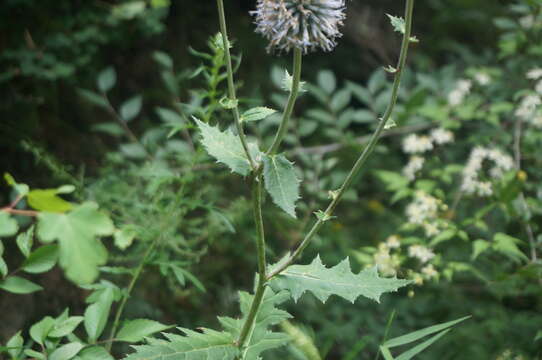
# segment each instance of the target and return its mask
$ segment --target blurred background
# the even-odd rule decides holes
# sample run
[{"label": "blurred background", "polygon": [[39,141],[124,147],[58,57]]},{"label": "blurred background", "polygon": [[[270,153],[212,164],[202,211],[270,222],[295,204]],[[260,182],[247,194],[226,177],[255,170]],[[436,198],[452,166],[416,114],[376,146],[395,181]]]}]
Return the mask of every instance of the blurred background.
[{"label": "blurred background", "polygon": [[[52,188],[69,183],[77,187],[70,201],[93,200],[109,213],[117,226],[136,226],[137,238],[126,250],[109,244],[111,265],[134,266],[157,233],[165,236],[134,290],[124,316],[143,316],[189,328],[198,326],[217,327],[216,315],[237,315],[237,289],[250,290],[257,263],[251,253],[254,236],[247,183],[211,161],[201,149],[190,116],[226,127],[231,123],[230,113],[219,105],[225,91],[221,48],[216,45],[217,14],[215,1],[177,0],[2,0],[0,10],[0,169],[34,188]],[[394,120],[398,125],[378,148],[365,173],[338,210],[339,220],[326,227],[304,258],[305,263],[317,254],[332,265],[349,255],[355,271],[376,262],[379,244],[396,235],[408,244],[430,243],[423,233],[408,234],[405,207],[417,188],[429,192],[446,203],[452,211],[442,211],[442,220],[456,232],[432,245],[438,277],[422,272],[420,264],[409,265],[406,252],[390,274],[421,280],[420,284],[383,297],[381,305],[360,298],[354,305],[333,296],[324,306],[308,294],[298,303],[285,305],[295,317],[294,325],[316,345],[323,359],[374,359],[391,313],[395,315],[390,337],[470,314],[474,317],[435,344],[419,359],[541,359],[542,341],[534,340],[542,325],[541,266],[530,258],[525,224],[531,224],[536,239],[541,218],[541,130],[528,128],[523,152],[525,181],[514,172],[508,182],[496,185],[508,189],[489,199],[457,199],[461,170],[474,146],[494,145],[513,156],[513,111],[530,85],[524,73],[541,64],[540,1],[468,0],[428,0],[416,2],[413,32],[421,42],[412,44],[408,70]],[[286,217],[268,201],[265,208],[271,260],[276,260],[300,239],[315,210],[326,204],[327,190],[337,187],[388,100],[390,81],[381,68],[397,61],[401,39],[390,25],[387,15],[403,16],[404,0],[350,0],[340,43],[332,53],[312,53],[304,57],[303,77],[308,89],[296,106],[293,128],[286,140],[286,149],[298,166],[303,179],[299,223]],[[280,90],[281,76],[291,65],[290,55],[266,54],[266,40],[253,31],[254,0],[229,1],[225,3],[241,106],[265,105],[280,109],[287,95]],[[68,306],[73,314],[84,312],[86,291],[76,287],[57,268],[36,279],[46,290],[28,296],[0,294],[0,342],[48,314],[58,314]],[[449,147],[426,155],[427,174],[406,186],[398,177],[410,157],[400,149],[404,137],[411,133],[426,132],[438,126],[454,132],[456,141]],[[472,256],[472,242],[502,232],[526,241],[516,248],[523,256],[498,253]],[[494,79],[488,87],[476,86],[460,106],[450,107],[448,95],[461,78],[475,78],[481,72]],[[273,116],[268,122],[248,126],[250,136],[268,144],[279,118]],[[264,358],[309,359],[295,344],[269,354]],[[522,191],[533,211],[527,219],[511,205]],[[21,262],[14,243],[5,240],[7,264]],[[183,281],[163,263],[173,261],[188,274]],[[104,270],[103,277],[125,287],[127,278]],[[12,194],[7,184],[0,185],[0,202],[7,205]],[[476,211],[492,204],[495,213],[479,215]]]}]

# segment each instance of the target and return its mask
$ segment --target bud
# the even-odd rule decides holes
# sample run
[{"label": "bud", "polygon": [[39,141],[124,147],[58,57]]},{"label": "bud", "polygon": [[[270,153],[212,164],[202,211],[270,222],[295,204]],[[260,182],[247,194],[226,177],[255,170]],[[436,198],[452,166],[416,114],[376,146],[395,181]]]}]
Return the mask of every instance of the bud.
[{"label": "bud", "polygon": [[336,39],[342,36],[338,26],[343,26],[343,21],[345,17],[345,0],[258,0],[256,10],[250,13],[256,17],[256,32],[261,34],[269,40],[268,53],[274,50],[287,52],[294,48],[300,49],[305,53],[321,48],[325,51],[331,51],[336,45]]}]

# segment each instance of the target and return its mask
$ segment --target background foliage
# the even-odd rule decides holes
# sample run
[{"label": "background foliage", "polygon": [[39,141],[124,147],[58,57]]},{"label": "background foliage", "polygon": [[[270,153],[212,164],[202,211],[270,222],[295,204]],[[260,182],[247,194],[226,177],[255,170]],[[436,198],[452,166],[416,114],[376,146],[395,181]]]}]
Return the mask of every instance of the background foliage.
[{"label": "background foliage", "polygon": [[[3,288],[32,294],[20,296],[3,291],[0,300],[0,340],[3,345],[21,328],[25,338],[41,344],[39,328],[72,325],[77,335],[95,339],[108,334],[116,312],[111,311],[109,326],[93,325],[76,316],[106,308],[117,309],[130,288],[123,318],[150,318],[161,323],[146,324],[155,332],[163,330],[159,324],[178,324],[184,328],[217,327],[216,314],[236,316],[239,308],[237,289],[251,289],[256,261],[253,255],[254,229],[246,187],[206,156],[190,116],[227,128],[232,118],[219,102],[225,93],[223,53],[217,36],[216,5],[211,1],[55,1],[5,0],[0,7],[0,145],[2,169],[30,187],[30,194],[18,205],[40,211],[69,207],[99,226],[80,230],[84,242],[102,238],[109,256],[98,253],[86,272],[69,270],[78,264],[63,256],[63,239],[49,238],[41,216],[35,230],[24,217],[1,223],[21,230],[1,233],[8,278],[22,276],[36,285],[3,282]],[[355,272],[375,263],[402,277],[418,282],[397,294],[383,297],[379,306],[362,299],[352,304],[331,296],[325,306],[310,294],[285,305],[296,321],[280,323],[282,330],[298,339],[308,337],[323,357],[334,360],[374,357],[392,311],[395,315],[389,337],[470,314],[474,317],[441,339],[420,359],[539,359],[542,343],[536,338],[542,329],[541,264],[531,255],[530,231],[540,254],[542,202],[540,145],[542,132],[534,113],[522,124],[520,144],[517,139],[517,112],[526,96],[538,93],[536,80],[525,75],[540,64],[542,21],[538,1],[434,0],[417,3],[414,32],[421,41],[414,46],[394,121],[398,126],[390,130],[368,166],[371,170],[347,195],[336,220],[325,227],[305,256],[306,263],[320,253],[324,264],[337,264],[348,255]],[[349,1],[348,17],[339,46],[333,53],[307,55],[303,72],[306,91],[298,102],[290,134],[286,137],[287,155],[297,163],[302,181],[297,223],[267,199],[265,212],[270,250],[274,261],[300,239],[314,212],[327,201],[328,190],[337,188],[388,101],[390,84],[382,67],[394,62],[400,45],[385,14],[401,14],[402,1]],[[286,100],[281,81],[290,57],[267,56],[263,39],[253,33],[252,0],[226,3],[242,106],[282,106]],[[500,176],[491,175],[491,163],[485,163],[480,180],[491,182],[492,194],[488,198],[459,191],[472,148],[498,149],[512,159],[512,166],[503,165]],[[408,217],[407,207],[423,193],[439,203],[430,223],[440,228],[435,236]],[[251,135],[268,145],[279,116],[275,114],[249,125]],[[311,352],[295,341],[286,347],[264,356],[311,360]],[[410,133],[433,138],[431,150],[411,152],[404,143]],[[4,181],[0,198],[3,207],[11,203],[25,188]],[[424,166],[411,179],[403,170],[414,153],[423,153]],[[432,131],[438,127],[454,133],[454,141],[438,143]],[[414,245],[431,248],[428,262],[408,251]],[[139,270],[142,274],[132,289],[129,278]],[[471,82],[461,96],[461,80]],[[114,352],[120,354],[128,349],[116,344]],[[39,265],[30,259],[40,250]],[[390,237],[401,240],[397,249]]]}]

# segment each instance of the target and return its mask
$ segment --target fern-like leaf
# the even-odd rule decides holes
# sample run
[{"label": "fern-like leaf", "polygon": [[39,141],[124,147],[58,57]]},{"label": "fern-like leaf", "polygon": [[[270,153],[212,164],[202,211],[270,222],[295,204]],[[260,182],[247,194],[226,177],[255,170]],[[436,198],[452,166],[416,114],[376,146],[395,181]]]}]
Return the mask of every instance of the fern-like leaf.
[{"label": "fern-like leaf", "polygon": [[163,333],[167,340],[152,340],[148,345],[132,346],[137,351],[127,356],[124,360],[225,360],[234,360],[239,354],[238,348],[234,344],[234,338],[229,332],[220,332],[209,329],[202,329],[202,332],[179,328],[186,336],[169,333]]},{"label": "fern-like leaf", "polygon": [[320,300],[324,302],[332,295],[337,295],[353,302],[361,295],[379,302],[380,297],[383,293],[396,291],[399,288],[407,285],[412,281],[393,278],[383,278],[379,277],[376,267],[363,270],[358,274],[352,273],[348,257],[337,265],[327,269],[322,263],[318,255],[310,265],[294,265],[289,267],[271,282],[274,287],[288,290],[296,302],[306,291],[310,291]]}]

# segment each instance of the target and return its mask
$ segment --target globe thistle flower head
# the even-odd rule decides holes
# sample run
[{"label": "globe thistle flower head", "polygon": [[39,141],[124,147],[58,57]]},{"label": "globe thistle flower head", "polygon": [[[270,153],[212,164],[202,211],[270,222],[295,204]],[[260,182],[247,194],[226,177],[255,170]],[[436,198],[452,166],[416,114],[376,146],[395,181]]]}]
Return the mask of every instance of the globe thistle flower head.
[{"label": "globe thistle flower head", "polygon": [[287,52],[294,48],[300,49],[305,53],[321,48],[325,51],[331,51],[336,45],[336,39],[342,36],[339,27],[343,25],[345,5],[345,0],[258,0],[256,10],[250,13],[256,17],[256,32],[261,34],[269,40],[268,52],[276,51]]}]

